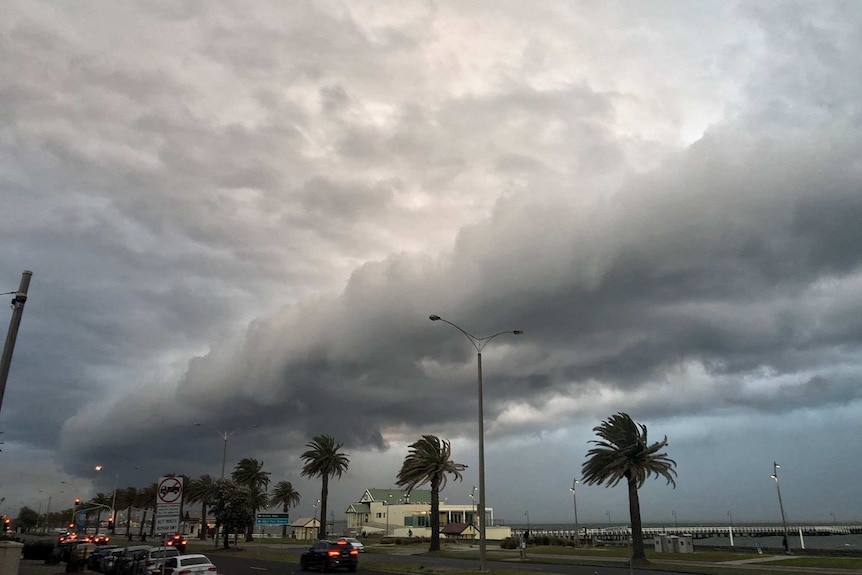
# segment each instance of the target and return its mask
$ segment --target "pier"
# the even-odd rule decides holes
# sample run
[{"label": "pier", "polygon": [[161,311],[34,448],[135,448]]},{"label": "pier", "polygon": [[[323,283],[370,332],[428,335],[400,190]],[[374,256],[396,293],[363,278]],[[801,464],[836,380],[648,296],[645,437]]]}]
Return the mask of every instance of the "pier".
[{"label": "pier", "polygon": [[[660,535],[689,535],[696,539],[704,539],[712,537],[730,537],[732,532],[732,537],[753,537],[784,536],[784,528],[779,525],[754,525],[708,526],[681,525],[680,526],[642,527],[644,539],[650,539]],[[858,534],[862,533],[862,524],[847,525],[788,525],[788,534],[798,535],[801,529],[802,536],[810,537]],[[581,528],[581,540],[627,541],[631,534],[630,526],[595,528]],[[545,536],[567,539],[575,539],[575,530],[560,530],[530,529],[530,538]],[[513,535],[520,536],[526,529],[512,529]]]}]

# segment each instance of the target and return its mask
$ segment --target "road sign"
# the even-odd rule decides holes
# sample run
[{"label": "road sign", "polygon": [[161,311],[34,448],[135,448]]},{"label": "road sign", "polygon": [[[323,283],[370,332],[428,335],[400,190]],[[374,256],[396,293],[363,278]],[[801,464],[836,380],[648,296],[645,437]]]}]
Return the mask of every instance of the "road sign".
[{"label": "road sign", "polygon": [[285,513],[258,513],[256,517],[256,524],[261,525],[290,525],[289,514]]},{"label": "road sign", "polygon": [[163,477],[159,482],[157,491],[158,503],[166,503],[168,504],[181,502],[183,494],[182,483],[182,479],[175,477]]},{"label": "road sign", "polygon": [[156,533],[166,534],[178,532],[180,527],[179,515],[174,515],[166,517],[157,516],[156,521]]}]

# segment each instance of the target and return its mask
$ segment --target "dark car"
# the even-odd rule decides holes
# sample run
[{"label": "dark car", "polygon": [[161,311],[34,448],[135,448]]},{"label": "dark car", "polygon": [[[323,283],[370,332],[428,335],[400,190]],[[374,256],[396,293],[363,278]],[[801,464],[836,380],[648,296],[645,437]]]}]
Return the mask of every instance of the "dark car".
[{"label": "dark car", "polygon": [[132,575],[140,564],[144,559],[152,548],[151,546],[132,546],[126,548],[115,560],[112,573],[115,575]]},{"label": "dark car", "polygon": [[188,543],[187,539],[184,535],[180,534],[175,534],[167,539],[167,546],[173,546],[179,550],[180,554],[184,553]]},{"label": "dark car", "polygon": [[100,545],[89,557],[87,561],[87,569],[94,571],[101,571],[101,565],[103,558],[113,550],[120,548],[115,545]]},{"label": "dark car", "polygon": [[323,572],[343,567],[352,572],[357,570],[359,552],[346,540],[342,539],[337,541],[321,540],[301,555],[300,565],[302,570],[317,569]]}]

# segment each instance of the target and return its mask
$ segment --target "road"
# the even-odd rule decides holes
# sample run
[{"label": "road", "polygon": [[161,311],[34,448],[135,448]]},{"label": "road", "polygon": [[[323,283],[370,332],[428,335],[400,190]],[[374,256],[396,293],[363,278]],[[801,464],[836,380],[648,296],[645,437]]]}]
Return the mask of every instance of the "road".
[{"label": "road", "polygon": [[[552,573],[563,575],[667,575],[667,571],[659,571],[648,569],[637,569],[631,570],[627,567],[603,566],[582,566],[535,564],[499,561],[488,561],[487,566],[488,570],[497,572],[509,570],[528,572]],[[251,555],[219,555],[210,557],[218,568],[220,575],[300,575],[305,573],[300,568],[298,562],[287,563],[257,559]],[[375,562],[408,563],[420,563],[427,566],[443,566],[468,571],[477,570],[477,562],[473,560],[423,556],[401,556],[377,554],[367,556]],[[391,571],[377,571],[364,568],[362,564],[364,556],[360,559],[358,573],[365,575],[393,575]],[[299,553],[299,550],[285,550],[286,553]]]}]

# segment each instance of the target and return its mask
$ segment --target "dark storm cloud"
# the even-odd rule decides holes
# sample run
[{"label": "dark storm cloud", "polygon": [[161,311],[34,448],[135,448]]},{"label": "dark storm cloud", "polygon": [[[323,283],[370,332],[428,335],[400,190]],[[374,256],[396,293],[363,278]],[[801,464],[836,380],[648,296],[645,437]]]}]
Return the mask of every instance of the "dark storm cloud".
[{"label": "dark storm cloud", "polygon": [[[497,3],[456,6],[428,5],[212,4],[102,5],[99,13],[20,2],[0,32],[0,187],[15,203],[0,227],[7,284],[24,268],[36,271],[0,426],[8,445],[54,449],[68,472],[89,478],[92,460],[110,460],[127,477],[211,472],[221,446],[192,422],[237,433],[230,454],[260,456],[280,475],[297,474],[297,451],[316,433],[333,433],[355,454],[356,491],[390,479],[405,444],[423,432],[447,436],[469,460],[475,431],[476,355],[461,333],[427,316],[435,312],[479,335],[523,328],[525,336],[500,336],[483,353],[490,476],[502,478],[489,495],[518,506],[537,493],[569,493],[549,475],[531,480],[542,489],[525,490],[500,461],[533,461],[535,469],[577,468],[592,426],[609,413],[626,409],[684,449],[679,460],[705,469],[699,441],[752,426],[760,432],[749,452],[716,440],[718,463],[795,455],[783,438],[798,433],[788,422],[801,418],[827,442],[858,410],[861,216],[857,10],[838,3],[796,6],[782,4],[534,6]],[[825,451],[798,455],[820,467],[832,461]]]}]

